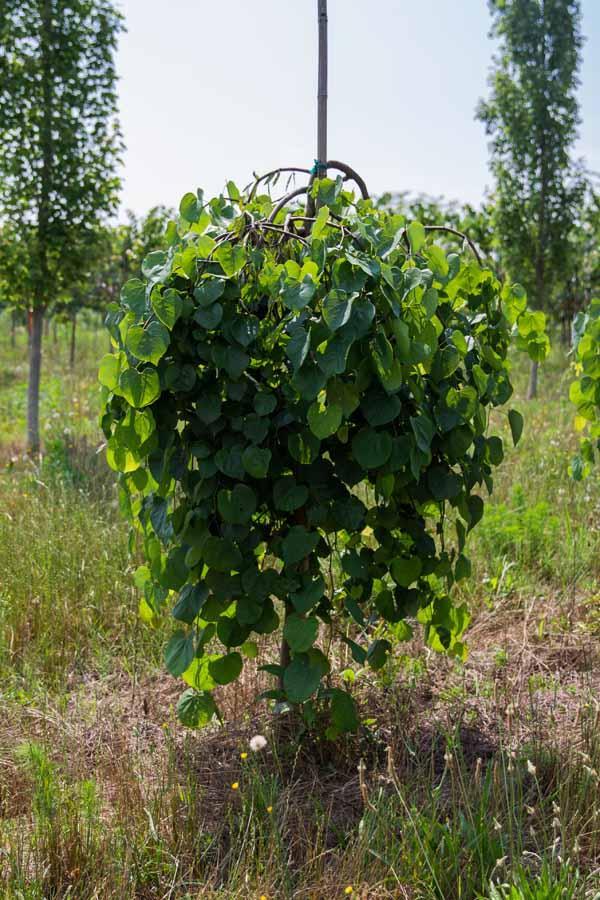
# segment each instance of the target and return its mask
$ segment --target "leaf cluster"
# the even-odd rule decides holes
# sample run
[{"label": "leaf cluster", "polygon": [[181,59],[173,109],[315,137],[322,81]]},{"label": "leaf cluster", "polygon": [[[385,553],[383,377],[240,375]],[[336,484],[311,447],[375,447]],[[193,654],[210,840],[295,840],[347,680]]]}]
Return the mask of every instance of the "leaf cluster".
[{"label": "leaf cluster", "polygon": [[[102,420],[109,464],[120,473],[123,508],[142,534],[147,563],[137,571],[143,617],[154,622],[168,607],[176,627],[166,649],[167,668],[189,685],[178,709],[186,725],[205,725],[216,712],[213,689],[238,677],[245,662],[257,656],[257,640],[282,628],[289,655],[264,667],[275,680],[269,699],[311,706],[316,696],[331,700],[331,735],[355,726],[356,714],[350,697],[329,684],[331,637],[345,642],[357,666],[383,667],[395,640],[407,639],[418,620],[431,647],[464,657],[468,610],[451,599],[452,584],[470,574],[465,538],[483,515],[482,489],[490,492],[504,453],[502,438],[488,433],[488,410],[507,403],[512,393],[507,355],[513,331],[534,354],[544,339],[518,285],[504,287],[467,252],[445,252],[423,226],[354,198],[340,178],[316,180],[311,193],[319,213],[309,217],[304,207],[276,206],[270,196],[228,185],[228,195],[205,201],[201,191],[183,196],[180,221],[168,224],[164,249],[146,256],[142,279],[128,280],[106,318],[115,349],[102,360],[100,371],[106,403]],[[515,443],[523,429],[520,415],[512,410],[510,422]]]},{"label": "leaf cluster", "polygon": [[574,458],[570,467],[572,476],[578,481],[586,476],[597,459],[600,448],[600,299],[596,298],[592,300],[587,310],[576,317],[574,328],[576,340],[575,351],[575,366],[577,377],[570,386],[570,399],[577,409],[577,415],[575,421],[576,429],[584,433],[580,446],[579,454]]}]

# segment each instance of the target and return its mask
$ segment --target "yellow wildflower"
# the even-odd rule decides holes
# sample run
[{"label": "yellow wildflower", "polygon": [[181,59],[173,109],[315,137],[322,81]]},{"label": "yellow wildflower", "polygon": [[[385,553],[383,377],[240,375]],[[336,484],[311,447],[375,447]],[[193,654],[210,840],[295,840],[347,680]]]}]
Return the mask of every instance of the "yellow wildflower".
[{"label": "yellow wildflower", "polygon": [[235,782],[231,784],[231,789],[235,791],[236,790],[238,790],[239,786],[239,782]]}]

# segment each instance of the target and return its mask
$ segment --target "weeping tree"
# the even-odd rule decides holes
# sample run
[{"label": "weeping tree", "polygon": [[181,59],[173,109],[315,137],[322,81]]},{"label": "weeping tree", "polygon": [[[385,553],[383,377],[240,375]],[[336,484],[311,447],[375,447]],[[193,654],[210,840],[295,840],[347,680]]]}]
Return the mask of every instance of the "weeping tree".
[{"label": "weeping tree", "polygon": [[[519,285],[500,285],[468,237],[442,225],[426,225],[376,207],[362,178],[349,165],[326,156],[326,3],[319,0],[320,57],[318,158],[313,170],[289,166],[265,174],[242,191],[230,181],[226,194],[207,200],[200,190],[182,197],[179,220],[168,225],[162,248],[145,257],[141,278],[129,279],[106,318],[114,349],[101,362],[107,461],[119,474],[121,506],[138,532],[147,560],[136,572],[142,618],[155,624],[169,616],[173,631],[164,651],[167,669],[187,686],[178,703],[179,719],[190,728],[206,725],[219,713],[215,695],[258,656],[260,637],[282,630],[278,654],[261,669],[274,680],[263,695],[280,710],[298,707],[310,727],[320,715],[328,716],[327,738],[358,728],[359,719],[352,694],[338,686],[331,647],[336,640],[358,667],[382,668],[398,641],[407,640],[418,622],[430,647],[464,658],[468,611],[453,591],[454,584],[470,574],[465,541],[483,515],[482,487],[493,490],[493,472],[504,456],[502,438],[489,432],[489,408],[506,405],[512,392],[507,354],[516,325],[529,353],[545,345]],[[306,177],[284,197],[270,195],[275,181],[290,173]],[[515,444],[524,426],[520,414],[514,408],[506,411]],[[454,239],[455,247],[446,249],[437,239]]]},{"label": "weeping tree", "polygon": [[39,451],[39,392],[44,311],[76,281],[96,240],[103,218],[115,212],[119,180],[115,175],[122,144],[116,117],[117,104],[114,56],[122,19],[111,0],[5,0],[0,15],[0,191],[1,215],[26,253],[28,262],[14,287],[30,309],[30,349],[27,442],[31,452]]},{"label": "weeping tree", "polygon": [[[499,50],[494,60],[490,81],[491,90],[489,100],[480,103],[477,113],[491,139],[491,165],[496,181],[495,227],[504,268],[510,273],[518,272],[533,306],[539,311],[556,312],[557,292],[568,276],[568,237],[576,220],[586,185],[581,164],[574,160],[572,153],[577,134],[579,112],[576,94],[582,47],[580,0],[489,0],[493,22],[491,34],[499,41]],[[528,396],[536,396],[538,361],[533,361]]]}]

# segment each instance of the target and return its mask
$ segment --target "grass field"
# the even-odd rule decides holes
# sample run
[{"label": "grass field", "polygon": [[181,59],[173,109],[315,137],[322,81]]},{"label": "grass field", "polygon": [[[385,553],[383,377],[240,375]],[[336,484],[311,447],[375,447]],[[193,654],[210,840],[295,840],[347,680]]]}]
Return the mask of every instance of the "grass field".
[{"label": "grass field", "polygon": [[[0,320],[0,894],[8,898],[269,898],[413,898],[419,900],[551,900],[600,897],[600,480],[597,474],[579,485],[568,478],[567,466],[577,442],[568,401],[568,360],[558,347],[541,371],[539,401],[525,403],[526,366],[515,360],[518,405],[527,417],[524,438],[499,470],[494,498],[472,538],[473,576],[461,590],[474,613],[465,665],[433,654],[415,637],[381,673],[356,672],[353,686],[365,725],[360,734],[331,744],[293,731],[276,733],[267,711],[253,702],[258,686],[256,675],[221,691],[226,724],[198,734],[183,731],[173,713],[180,686],[162,669],[161,654],[167,626],[153,630],[140,623],[131,573],[139,561],[129,552],[128,529],[118,510],[114,480],[99,451],[97,363],[107,344],[105,333],[91,322],[81,326],[75,371],[69,373],[67,333],[46,336],[42,396],[45,454],[38,466],[25,458],[26,335],[22,330],[11,347],[8,321]],[[253,754],[249,739],[259,733],[267,736],[267,748]],[[504,413],[495,412],[495,426],[508,435]]]}]

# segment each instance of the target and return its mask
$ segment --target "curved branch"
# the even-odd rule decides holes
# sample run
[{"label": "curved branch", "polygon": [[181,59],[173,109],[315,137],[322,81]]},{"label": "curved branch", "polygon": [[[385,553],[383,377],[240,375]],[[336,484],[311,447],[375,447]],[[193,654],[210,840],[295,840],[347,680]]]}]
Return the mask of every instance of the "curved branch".
[{"label": "curved branch", "polygon": [[427,226],[424,226],[426,231],[439,231],[449,233],[461,238],[467,243],[474,255],[480,267],[483,267],[483,263],[478,250],[474,242],[464,233],[450,226],[434,225]]},{"label": "curved branch", "polygon": [[[343,162],[336,160],[328,160],[323,168],[327,169],[336,169],[344,173],[347,179],[354,180],[361,192],[363,199],[369,199],[369,193],[365,182],[359,174],[351,167]],[[309,194],[309,198],[307,204],[307,213],[312,216],[316,212],[314,200]],[[310,189],[316,177],[315,173],[311,175],[308,188]]]},{"label": "curved branch", "polygon": [[307,242],[300,234],[292,232],[285,228],[269,222],[266,223],[262,222],[257,222],[252,226],[252,230],[257,228],[270,230],[288,238],[298,240],[305,245],[308,246]]},{"label": "curved branch", "polygon": [[293,199],[298,196],[306,193],[309,189],[308,185],[296,189],[283,197],[281,199],[276,205],[269,216],[268,222],[272,224],[280,211]]},{"label": "curved branch", "polygon": [[[342,235],[342,239],[347,235],[351,237],[355,242],[360,250],[364,251],[365,247],[361,238],[338,222],[330,221],[327,223],[328,227],[333,227],[339,229]],[[313,223],[316,221],[316,217],[306,216],[290,216],[288,221],[292,222],[299,221],[307,223]]]},{"label": "curved branch", "polygon": [[311,171],[307,168],[295,167],[281,167],[270,171],[260,176],[256,177],[248,196],[249,200],[252,200],[255,194],[257,188],[261,181],[265,181],[274,176],[284,172],[299,173],[311,175]]},{"label": "curved branch", "polygon": [[350,179],[355,181],[361,192],[363,199],[367,200],[370,196],[365,182],[361,176],[352,168],[348,165],[340,161],[334,160],[329,160],[326,165],[326,169],[336,169],[342,172]]}]

